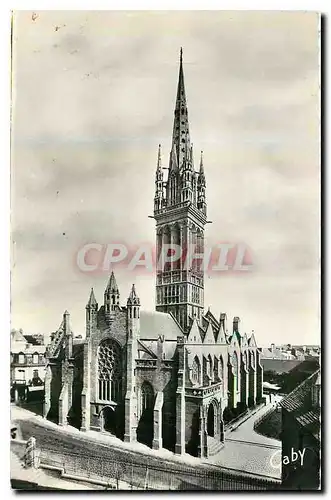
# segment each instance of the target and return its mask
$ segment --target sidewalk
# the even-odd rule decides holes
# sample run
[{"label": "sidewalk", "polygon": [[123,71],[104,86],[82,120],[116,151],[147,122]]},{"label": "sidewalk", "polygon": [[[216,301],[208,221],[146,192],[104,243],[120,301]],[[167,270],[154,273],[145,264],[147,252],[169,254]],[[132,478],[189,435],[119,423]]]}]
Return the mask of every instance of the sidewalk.
[{"label": "sidewalk", "polygon": [[270,478],[281,479],[281,468],[275,468],[271,465],[280,463],[281,451],[281,442],[279,441],[259,434],[254,431],[254,422],[270,409],[273,405],[270,403],[260,409],[250,417],[244,421],[231,431],[230,429],[225,432],[225,436],[226,446],[216,455],[205,462],[225,467],[234,468],[241,471],[250,473],[263,475]]},{"label": "sidewalk", "polygon": [[[281,448],[281,442],[275,439],[270,438],[257,433],[254,430],[254,422],[259,418],[270,410],[274,405],[270,403],[261,408],[254,414],[249,418],[232,430],[227,430],[225,433],[225,439],[233,441],[247,442],[276,447],[277,448]],[[274,406],[275,410],[277,408]]]}]

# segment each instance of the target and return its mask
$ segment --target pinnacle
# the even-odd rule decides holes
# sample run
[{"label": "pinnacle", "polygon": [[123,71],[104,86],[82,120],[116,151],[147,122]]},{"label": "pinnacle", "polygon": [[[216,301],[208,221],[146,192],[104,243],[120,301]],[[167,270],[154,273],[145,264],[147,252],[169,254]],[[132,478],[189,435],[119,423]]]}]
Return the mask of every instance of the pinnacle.
[{"label": "pinnacle", "polygon": [[118,288],[115,276],[113,271],[112,271],[109,279],[108,284],[106,288],[106,291],[111,290],[118,291]]},{"label": "pinnacle", "polygon": [[88,304],[89,306],[93,305],[97,305],[97,301],[96,301],[93,288],[91,288],[90,296],[89,299]]}]

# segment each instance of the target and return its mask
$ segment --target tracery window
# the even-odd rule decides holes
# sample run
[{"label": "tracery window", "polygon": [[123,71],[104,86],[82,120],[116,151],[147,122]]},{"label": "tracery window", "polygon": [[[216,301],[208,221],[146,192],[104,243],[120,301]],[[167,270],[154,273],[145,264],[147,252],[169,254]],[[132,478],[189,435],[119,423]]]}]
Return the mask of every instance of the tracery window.
[{"label": "tracery window", "polygon": [[118,402],[121,398],[121,382],[122,378],[121,361],[121,353],[120,348],[116,343],[109,339],[108,339],[101,342],[98,351],[98,369],[99,399],[103,401],[111,401]]},{"label": "tracery window", "polygon": [[194,357],[192,368],[192,382],[199,385],[201,384],[200,379],[200,362],[198,357],[196,356]]}]

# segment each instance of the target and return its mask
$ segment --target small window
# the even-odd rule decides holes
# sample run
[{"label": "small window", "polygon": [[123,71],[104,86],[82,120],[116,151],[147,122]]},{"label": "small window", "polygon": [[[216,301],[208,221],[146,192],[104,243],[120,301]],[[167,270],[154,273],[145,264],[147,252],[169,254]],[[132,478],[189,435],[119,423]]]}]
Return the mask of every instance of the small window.
[{"label": "small window", "polygon": [[18,359],[18,363],[20,364],[24,364],[25,362],[25,358],[24,354],[19,354]]},{"label": "small window", "polygon": [[34,354],[33,357],[33,364],[38,364],[39,362],[39,356],[38,354]]}]

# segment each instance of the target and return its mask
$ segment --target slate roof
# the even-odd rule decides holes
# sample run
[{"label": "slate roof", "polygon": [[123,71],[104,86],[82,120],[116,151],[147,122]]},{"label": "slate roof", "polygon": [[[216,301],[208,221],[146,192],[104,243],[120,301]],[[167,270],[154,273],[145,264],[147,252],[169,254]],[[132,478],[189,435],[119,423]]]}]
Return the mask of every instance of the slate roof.
[{"label": "slate roof", "polygon": [[146,339],[157,340],[160,335],[164,335],[165,339],[172,340],[177,340],[177,336],[183,336],[183,333],[180,327],[175,320],[169,313],[158,312],[140,311],[140,337],[142,340]]},{"label": "slate roof", "polygon": [[312,405],[312,389],[319,379],[320,370],[319,369],[306,379],[280,402],[281,406],[298,421],[298,423],[314,436],[318,441],[320,438],[320,407]]},{"label": "slate roof", "polygon": [[[145,340],[143,342],[138,340],[138,345],[143,348],[146,352],[144,354],[143,350],[140,350],[140,359],[148,359],[152,358],[157,359],[157,340]],[[164,359],[172,359],[175,353],[177,345],[177,341],[167,339],[163,344],[163,349]],[[149,356],[148,351],[150,354]]]}]

